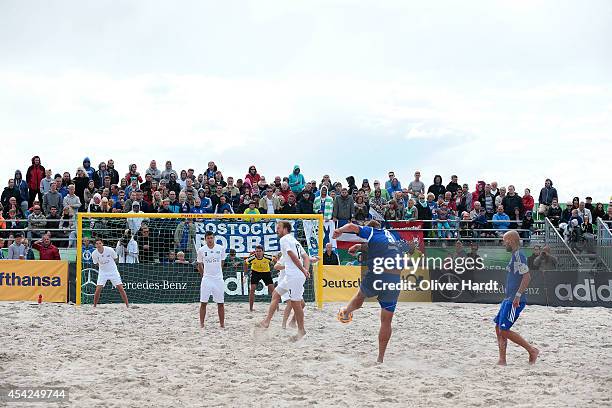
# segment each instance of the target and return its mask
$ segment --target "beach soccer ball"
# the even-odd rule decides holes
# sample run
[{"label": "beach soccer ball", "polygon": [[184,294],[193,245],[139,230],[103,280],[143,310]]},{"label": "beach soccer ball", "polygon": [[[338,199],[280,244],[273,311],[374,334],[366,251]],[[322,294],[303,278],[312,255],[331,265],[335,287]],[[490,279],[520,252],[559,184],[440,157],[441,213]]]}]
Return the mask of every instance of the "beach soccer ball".
[{"label": "beach soccer ball", "polygon": [[351,322],[353,318],[353,312],[347,313],[344,308],[340,308],[337,314],[337,320],[343,324],[347,324]]}]

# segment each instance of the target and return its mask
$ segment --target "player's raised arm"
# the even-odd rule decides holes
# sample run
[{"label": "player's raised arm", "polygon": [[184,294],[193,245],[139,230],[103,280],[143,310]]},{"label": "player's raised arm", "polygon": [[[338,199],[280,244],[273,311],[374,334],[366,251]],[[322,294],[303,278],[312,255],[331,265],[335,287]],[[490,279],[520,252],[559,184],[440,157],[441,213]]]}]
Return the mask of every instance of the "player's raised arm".
[{"label": "player's raised arm", "polygon": [[352,223],[348,223],[343,226],[334,230],[333,234],[333,238],[336,239],[340,237],[343,233],[353,233],[358,234],[360,231],[360,227],[357,225]]}]

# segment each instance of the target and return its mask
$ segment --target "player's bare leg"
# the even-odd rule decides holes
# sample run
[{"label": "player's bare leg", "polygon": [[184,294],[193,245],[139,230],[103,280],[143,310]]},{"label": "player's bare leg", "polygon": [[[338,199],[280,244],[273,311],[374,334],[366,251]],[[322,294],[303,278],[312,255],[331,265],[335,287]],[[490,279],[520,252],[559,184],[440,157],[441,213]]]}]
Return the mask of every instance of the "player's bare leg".
[{"label": "player's bare leg", "polygon": [[[287,302],[285,306],[285,308],[283,314],[282,328],[285,329],[286,329],[287,325],[287,322],[291,312],[292,308],[292,304],[289,302]],[[292,323],[294,320],[295,319],[292,319]]]},{"label": "player's bare leg", "polygon": [[200,317],[200,327],[203,328],[204,328],[204,323],[206,315],[206,311],[207,303],[201,302],[200,305],[199,315]]},{"label": "player's bare leg", "polygon": [[539,350],[530,344],[516,332],[509,330],[501,330],[501,336],[506,339],[507,339],[524,348],[529,354],[529,364],[535,364],[539,354]]},{"label": "player's bare leg", "polygon": [[103,288],[103,286],[101,285],[97,285],[96,288],[94,296],[94,300],[93,307],[95,308],[97,305],[99,301],[100,295]]},{"label": "player's bare leg", "polygon": [[218,303],[220,304],[217,304],[219,320],[221,329],[222,328],[225,328],[225,323],[224,325],[225,317],[225,313],[224,304],[222,303]]},{"label": "player's bare leg", "polygon": [[362,307],[365,297],[361,290],[358,291],[349,302],[345,307],[340,308],[338,315],[339,320],[348,322],[353,311],[354,311]]},{"label": "player's bare leg", "polygon": [[[297,327],[296,319],[295,318],[295,313],[294,315],[289,323],[289,327],[295,328],[296,327]],[[305,310],[305,303],[302,299],[301,304],[302,311],[304,308]]]},{"label": "player's bare leg", "polygon": [[254,309],[254,299],[256,287],[255,283],[250,285],[249,294],[249,310],[252,312]]},{"label": "player's bare leg", "polygon": [[377,362],[382,363],[384,359],[385,352],[392,333],[392,321],[394,313],[387,310],[381,309],[381,315],[380,313],[381,323],[379,333],[379,352]]},{"label": "player's bare leg", "polygon": [[120,284],[116,287],[120,295],[126,306],[127,307],[129,308],[129,304],[127,295],[122,284]]},{"label": "player's bare leg", "polygon": [[276,311],[281,300],[281,297],[275,289],[272,294],[272,298],[268,311],[266,318],[256,325],[259,327],[268,328],[272,319],[273,316]]},{"label": "player's bare leg", "polygon": [[502,336],[502,331],[497,325],[495,326],[498,345],[499,353],[499,359],[497,364],[503,366],[507,365],[506,358],[507,340],[506,338]]},{"label": "player's bare leg", "polygon": [[292,305],[293,310],[296,321],[298,328],[298,334],[292,337],[292,341],[297,341],[304,337],[306,333],[304,326],[304,311],[301,306],[301,301],[289,301]]},{"label": "player's bare leg", "polygon": [[[272,284],[268,284],[270,285],[267,285],[268,289],[268,293],[271,294],[274,292],[275,288],[276,287]],[[278,306],[277,304],[277,312],[280,311],[280,306],[279,308],[280,302]]]}]

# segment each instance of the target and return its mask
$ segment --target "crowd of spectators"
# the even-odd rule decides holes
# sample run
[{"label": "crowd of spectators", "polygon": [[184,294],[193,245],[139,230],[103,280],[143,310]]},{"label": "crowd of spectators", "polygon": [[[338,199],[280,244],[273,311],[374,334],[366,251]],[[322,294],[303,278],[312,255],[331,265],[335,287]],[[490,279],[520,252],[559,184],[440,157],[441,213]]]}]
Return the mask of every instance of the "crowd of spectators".
[{"label": "crowd of spectators", "polygon": [[[58,245],[75,246],[75,216],[78,212],[101,213],[143,213],[142,218],[129,218],[124,235],[118,237],[126,263],[131,260],[130,243],[146,240],[147,228],[146,213],[285,214],[304,214],[321,213],[326,221],[341,225],[348,222],[364,223],[373,218],[382,221],[421,221],[428,236],[443,239],[479,237],[497,238],[510,229],[518,229],[523,238],[528,239],[536,217],[547,217],[569,237],[579,230],[583,233],[593,233],[593,225],[599,217],[606,221],[612,220],[612,207],[601,203],[593,204],[590,196],[581,201],[577,196],[563,208],[559,205],[559,197],[551,179],[546,179],[536,201],[529,188],[524,188],[522,196],[514,185],[498,186],[497,182],[477,181],[472,192],[467,183],[461,184],[457,175],[452,175],[446,186],[441,175],[434,175],[432,184],[428,186],[422,181],[420,172],[416,171],[412,180],[404,187],[392,170],[385,181],[363,179],[359,186],[352,175],[341,181],[332,181],[329,175],[324,175],[320,181],[305,178],[299,165],[295,165],[289,174],[268,179],[258,171],[255,165],[250,166],[243,177],[225,176],[214,161],[209,162],[203,172],[197,173],[193,168],[177,171],[169,160],[159,169],[154,159],[142,173],[136,164],[130,164],[125,173],[120,174],[113,160],[102,162],[94,169],[89,158],[85,158],[73,177],[70,172],[55,173],[44,167],[39,156],[34,156],[25,174],[17,170],[4,189],[0,199],[0,235],[12,245],[18,237],[10,231],[25,231],[25,241],[57,239]],[[167,250],[177,256],[190,258],[193,249],[176,245]],[[183,225],[179,236],[171,239],[183,242],[193,226]]]}]

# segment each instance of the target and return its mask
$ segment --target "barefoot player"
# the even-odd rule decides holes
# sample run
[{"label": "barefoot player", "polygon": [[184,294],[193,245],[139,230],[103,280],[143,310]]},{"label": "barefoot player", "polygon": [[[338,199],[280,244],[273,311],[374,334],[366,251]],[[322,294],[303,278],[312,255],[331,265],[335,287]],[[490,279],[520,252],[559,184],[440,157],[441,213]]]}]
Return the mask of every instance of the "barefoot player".
[{"label": "barefoot player", "polygon": [[[389,231],[382,229],[379,223],[373,220],[364,227],[349,223],[333,231],[333,238],[338,239],[342,233],[354,233],[368,242],[361,245],[361,250],[367,252],[366,270],[359,289],[347,306],[338,312],[338,320],[344,323],[350,322],[353,312],[361,307],[366,298],[376,297],[381,308],[380,319],[378,363],[383,363],[385,353],[392,331],[392,321],[400,291],[385,285],[400,283],[401,276],[398,269],[387,269],[381,273],[374,273],[374,259],[381,258],[389,258],[394,259],[399,252],[396,243],[396,239]],[[353,246],[350,252],[355,252],[357,247]]]},{"label": "barefoot player", "polygon": [[116,253],[111,247],[105,246],[102,239],[96,239],[95,244],[96,249],[92,252],[91,257],[93,264],[97,264],[99,268],[96,290],[94,296],[94,302],[93,306],[96,307],[99,301],[100,295],[104,286],[109,279],[112,285],[117,288],[120,295],[127,307],[129,307],[128,297],[123,287],[122,281],[116,264],[117,258],[118,258]]},{"label": "barefoot player", "polygon": [[207,304],[212,294],[213,301],[217,304],[220,327],[224,329],[224,300],[225,284],[223,279],[222,266],[226,256],[225,247],[215,243],[215,236],[211,231],[207,231],[205,235],[205,244],[197,250],[197,265],[201,278],[200,309],[199,313],[200,317],[200,326],[204,329],[204,324]]},{"label": "barefoot player", "polygon": [[291,233],[291,224],[287,221],[277,221],[277,233],[280,238],[279,242],[284,265],[284,276],[278,283],[277,287],[272,294],[272,300],[266,317],[263,321],[259,323],[260,327],[268,328],[283,294],[288,293],[289,297],[287,302],[289,307],[293,310],[298,328],[298,334],[292,338],[295,341],[300,339],[305,335],[304,320],[304,313],[301,304],[303,300],[304,283],[306,279],[310,277],[309,270],[310,260],[308,255]]},{"label": "barefoot player", "polygon": [[498,314],[494,319],[499,351],[499,365],[506,365],[506,352],[508,340],[509,340],[524,348],[529,353],[529,363],[534,365],[538,357],[539,350],[531,345],[521,336],[516,332],[512,331],[511,328],[518,318],[526,303],[526,290],[530,282],[531,278],[526,257],[520,249],[520,237],[517,231],[512,230],[504,234],[503,241],[507,251],[512,253],[511,259],[507,267],[507,277],[505,294],[506,298],[502,302]]}]

